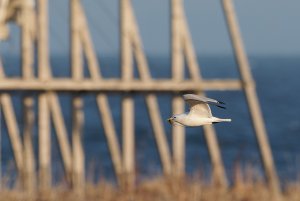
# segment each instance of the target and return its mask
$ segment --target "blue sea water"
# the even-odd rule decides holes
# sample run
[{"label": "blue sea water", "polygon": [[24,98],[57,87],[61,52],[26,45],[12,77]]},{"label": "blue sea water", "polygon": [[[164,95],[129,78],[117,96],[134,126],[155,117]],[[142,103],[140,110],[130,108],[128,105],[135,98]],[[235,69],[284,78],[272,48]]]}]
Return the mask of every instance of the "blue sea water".
[{"label": "blue sea water", "polygon": [[[300,92],[300,61],[300,57],[252,56],[250,60],[251,68],[255,81],[259,99],[278,173],[282,181],[288,181],[297,179],[300,172]],[[232,118],[232,123],[216,124],[217,137],[228,176],[231,180],[236,164],[255,167],[258,174],[262,174],[262,167],[256,140],[243,91],[209,91],[206,96],[226,102],[227,110],[211,107],[215,116],[221,117]],[[100,178],[114,179],[112,165],[94,94],[87,93],[82,95],[85,106],[84,110],[85,120],[83,139],[86,161],[87,177],[94,181]],[[161,166],[143,95],[134,93],[135,106],[136,166],[139,178],[149,177],[153,175],[161,174]],[[202,128],[186,128],[186,170],[189,175],[200,171],[207,179],[210,174],[210,161]],[[202,76],[206,78],[238,78],[239,76],[234,59],[228,56],[218,56],[214,57],[199,57]],[[170,57],[150,57],[149,62],[151,73],[154,78],[170,78]],[[1,127],[2,135],[2,171],[7,172],[13,165],[13,158],[5,124],[2,117]],[[106,78],[116,78],[120,76],[119,59],[112,57],[103,57],[100,61],[102,75]],[[121,115],[120,111],[121,95],[114,93],[108,95],[113,117],[118,135],[121,143]],[[53,75],[57,77],[65,77],[70,75],[69,62],[67,57],[53,56],[51,60]],[[62,175],[62,165],[54,129],[52,129],[52,153],[53,171],[57,178]],[[71,128],[71,96],[67,92],[59,95],[67,128],[70,134]],[[7,77],[20,76],[20,58],[4,57],[3,60]],[[171,108],[171,94],[161,93],[157,95],[163,120],[172,115]],[[12,97],[21,131],[22,130],[21,99],[23,92],[13,92]],[[168,140],[171,142],[171,128],[168,123],[164,122]],[[37,127],[35,126],[34,146],[37,151]],[[89,72],[85,69],[85,76],[89,77]],[[189,77],[189,72],[185,71],[185,76]],[[138,77],[138,73],[135,69],[135,76]],[[34,97],[37,98],[37,93],[33,93]]]}]

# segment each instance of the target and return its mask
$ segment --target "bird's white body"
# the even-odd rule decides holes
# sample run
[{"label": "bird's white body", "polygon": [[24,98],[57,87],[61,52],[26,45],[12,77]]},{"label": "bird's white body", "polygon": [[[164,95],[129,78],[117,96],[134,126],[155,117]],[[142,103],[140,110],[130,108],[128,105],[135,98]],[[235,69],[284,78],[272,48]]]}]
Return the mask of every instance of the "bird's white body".
[{"label": "bird's white body", "polygon": [[201,117],[196,115],[192,115],[188,113],[184,114],[176,115],[173,116],[177,118],[174,119],[175,122],[180,124],[180,125],[193,127],[198,126],[208,125],[210,124],[222,122],[231,122],[231,119],[222,119],[215,117]]},{"label": "bird's white body", "polygon": [[224,122],[231,122],[231,119],[223,119],[215,117],[213,117],[210,108],[208,104],[213,104],[219,107],[224,108],[226,108],[220,105],[225,103],[217,101],[216,100],[198,96],[193,94],[187,94],[183,96],[185,100],[190,107],[190,111],[187,113],[180,114],[174,115],[170,118],[167,120],[172,124],[179,124],[184,126],[188,126],[192,127],[197,126],[207,125],[215,123]]}]

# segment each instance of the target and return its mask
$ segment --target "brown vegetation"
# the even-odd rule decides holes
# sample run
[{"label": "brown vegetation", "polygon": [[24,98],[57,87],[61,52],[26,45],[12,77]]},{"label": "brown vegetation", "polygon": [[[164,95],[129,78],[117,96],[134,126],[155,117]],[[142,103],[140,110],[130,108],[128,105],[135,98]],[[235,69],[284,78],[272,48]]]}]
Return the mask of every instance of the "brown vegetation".
[{"label": "brown vegetation", "polygon": [[[142,201],[222,201],[254,201],[263,200],[261,201],[276,200],[268,189],[266,184],[260,181],[244,183],[238,182],[228,189],[220,188],[191,179],[179,180],[156,178],[157,179],[147,180],[137,185],[136,189],[128,190],[123,190],[114,186],[108,182],[101,182],[97,184],[87,184],[81,197],[75,192],[64,187],[63,185],[55,187],[47,192],[28,193],[15,190],[3,189],[0,194],[0,201],[38,200],[49,201],[62,201],[85,200],[92,201],[96,200],[111,201],[135,201],[133,200]],[[283,191],[282,201],[295,201],[300,200],[300,184],[289,184]]]}]

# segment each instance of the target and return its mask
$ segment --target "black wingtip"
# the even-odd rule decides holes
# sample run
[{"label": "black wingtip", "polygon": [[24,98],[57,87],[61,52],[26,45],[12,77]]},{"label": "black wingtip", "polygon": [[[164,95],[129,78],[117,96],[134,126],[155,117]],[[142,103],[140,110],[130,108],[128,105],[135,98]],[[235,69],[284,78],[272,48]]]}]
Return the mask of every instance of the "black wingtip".
[{"label": "black wingtip", "polygon": [[224,109],[226,109],[226,107],[218,105],[215,105],[218,107]]},{"label": "black wingtip", "polygon": [[225,106],[225,103],[221,101],[218,101],[219,104],[224,104]]}]

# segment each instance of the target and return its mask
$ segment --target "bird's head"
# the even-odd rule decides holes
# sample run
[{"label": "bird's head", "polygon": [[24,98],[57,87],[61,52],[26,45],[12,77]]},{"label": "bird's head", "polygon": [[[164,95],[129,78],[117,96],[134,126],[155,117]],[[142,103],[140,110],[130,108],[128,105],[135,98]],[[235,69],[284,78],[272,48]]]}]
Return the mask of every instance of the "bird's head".
[{"label": "bird's head", "polygon": [[181,123],[180,119],[181,121],[181,115],[174,115],[168,119],[167,120],[170,124],[179,123]]}]

